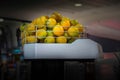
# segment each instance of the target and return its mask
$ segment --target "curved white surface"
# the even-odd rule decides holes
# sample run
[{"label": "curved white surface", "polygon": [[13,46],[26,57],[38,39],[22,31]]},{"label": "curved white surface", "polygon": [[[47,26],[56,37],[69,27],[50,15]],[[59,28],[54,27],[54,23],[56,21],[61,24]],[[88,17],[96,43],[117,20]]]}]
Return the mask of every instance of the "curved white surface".
[{"label": "curved white surface", "polygon": [[98,58],[100,53],[99,51],[99,47],[97,43],[89,39],[77,39],[77,40],[70,44],[60,44],[56,43],[52,44],[41,43],[29,44],[25,44],[23,49],[24,51],[24,55],[25,59],[94,59]]}]

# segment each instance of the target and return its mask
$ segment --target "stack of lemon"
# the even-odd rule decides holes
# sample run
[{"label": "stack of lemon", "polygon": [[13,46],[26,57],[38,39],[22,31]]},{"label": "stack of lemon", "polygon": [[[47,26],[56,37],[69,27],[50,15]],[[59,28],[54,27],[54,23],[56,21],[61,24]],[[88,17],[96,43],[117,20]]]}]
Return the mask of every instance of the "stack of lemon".
[{"label": "stack of lemon", "polygon": [[70,18],[62,16],[61,14],[57,12],[53,12],[50,16],[41,16],[39,17],[34,19],[31,23],[22,25],[20,27],[21,32],[22,44],[29,43],[69,43],[73,42],[76,38],[80,38],[81,36],[80,32],[81,33],[83,33],[84,29],[84,28],[85,27],[76,20],[71,20]]}]

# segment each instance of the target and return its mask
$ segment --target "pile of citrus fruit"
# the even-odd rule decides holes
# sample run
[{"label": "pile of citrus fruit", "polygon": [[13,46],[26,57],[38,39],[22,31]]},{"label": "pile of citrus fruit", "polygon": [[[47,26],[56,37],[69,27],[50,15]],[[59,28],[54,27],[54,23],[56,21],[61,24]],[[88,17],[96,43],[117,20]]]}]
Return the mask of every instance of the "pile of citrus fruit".
[{"label": "pile of citrus fruit", "polygon": [[81,32],[82,34],[84,30],[84,26],[77,21],[78,20],[68,18],[68,17],[63,16],[59,13],[58,12],[54,12],[49,16],[41,16],[37,18],[36,18],[30,23],[26,24],[22,24],[20,27],[21,32],[22,44],[29,43],[72,43],[75,39],[80,38],[81,38]]}]

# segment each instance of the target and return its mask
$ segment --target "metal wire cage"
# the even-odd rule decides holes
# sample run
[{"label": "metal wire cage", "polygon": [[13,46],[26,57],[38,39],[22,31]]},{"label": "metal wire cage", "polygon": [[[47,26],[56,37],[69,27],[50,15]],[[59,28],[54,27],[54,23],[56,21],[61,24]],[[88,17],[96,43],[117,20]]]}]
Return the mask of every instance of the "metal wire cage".
[{"label": "metal wire cage", "polygon": [[[44,27],[44,29],[40,29],[38,28],[38,25],[36,25],[34,26],[34,30],[31,30],[31,31],[24,31],[21,33],[21,38],[22,40],[21,39],[22,47],[24,44],[31,44],[32,43],[33,44],[33,43],[46,43],[44,41],[48,34],[48,32],[50,32],[53,33],[53,30],[47,30],[49,28],[46,26],[46,27]],[[76,37],[72,37],[68,35],[68,36],[65,36],[67,41],[66,43],[71,43],[77,39],[84,39],[87,38],[87,34],[86,34],[86,27],[81,27],[83,29],[83,31],[79,32],[79,36],[76,36]],[[38,31],[41,32],[45,30],[46,31],[46,35],[45,36],[40,36],[40,37],[37,34]],[[54,34],[52,35],[54,37],[55,41],[58,36],[55,36]],[[67,33],[68,34],[68,31],[64,31],[64,34]],[[71,42],[69,42],[69,40],[74,39]],[[54,43],[58,43],[56,41]],[[26,26],[26,29],[28,26]],[[45,29],[46,29],[46,30]],[[60,31],[59,31],[60,32]],[[63,35],[64,36],[64,35]]]}]

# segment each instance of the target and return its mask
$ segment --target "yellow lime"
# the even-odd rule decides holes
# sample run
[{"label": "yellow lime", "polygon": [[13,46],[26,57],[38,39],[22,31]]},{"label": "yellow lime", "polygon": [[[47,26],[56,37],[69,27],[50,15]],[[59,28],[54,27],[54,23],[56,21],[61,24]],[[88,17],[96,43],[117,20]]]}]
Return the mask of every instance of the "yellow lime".
[{"label": "yellow lime", "polygon": [[47,30],[47,36],[54,36],[53,31],[51,30]]},{"label": "yellow lime", "polygon": [[77,24],[73,27],[77,27],[79,30],[79,32],[83,32],[84,30],[84,28],[82,24]]},{"label": "yellow lime", "polygon": [[36,35],[38,39],[42,39],[46,37],[47,33],[46,30],[42,29],[38,29],[40,30],[37,30]]},{"label": "yellow lime", "polygon": [[40,29],[44,27],[45,27],[47,19],[47,17],[46,16],[42,16],[38,18],[37,18],[32,21],[33,24],[37,26],[37,28],[41,28]]},{"label": "yellow lime", "polygon": [[74,37],[78,37],[79,35],[79,29],[75,27],[70,27],[68,30],[68,32],[69,36]]},{"label": "yellow lime", "polygon": [[27,31],[35,31],[35,25],[31,23],[27,25],[26,30]]},{"label": "yellow lime", "polygon": [[27,36],[26,39],[26,43],[36,43],[37,42],[37,38],[34,36]]},{"label": "yellow lime", "polygon": [[59,36],[61,37],[57,37],[56,40],[57,43],[67,43],[67,38],[64,36]]},{"label": "yellow lime", "polygon": [[64,34],[64,30],[62,26],[60,25],[56,25],[53,29],[53,31],[54,35],[59,36],[65,35]]},{"label": "yellow lime", "polygon": [[50,18],[46,21],[48,22],[46,23],[48,28],[51,29],[56,25],[56,20],[54,18]]},{"label": "yellow lime", "polygon": [[46,43],[55,43],[55,38],[52,36],[47,36],[44,41]]},{"label": "yellow lime", "polygon": [[63,30],[68,30],[70,26],[70,21],[68,20],[62,20],[61,22],[61,26],[65,29]]}]

